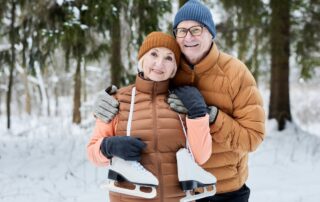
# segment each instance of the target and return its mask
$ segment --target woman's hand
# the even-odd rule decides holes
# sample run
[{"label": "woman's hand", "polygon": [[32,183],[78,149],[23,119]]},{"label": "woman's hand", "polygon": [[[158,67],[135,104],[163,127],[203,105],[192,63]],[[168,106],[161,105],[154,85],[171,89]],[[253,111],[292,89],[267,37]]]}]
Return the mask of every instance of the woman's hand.
[{"label": "woman's hand", "polygon": [[104,138],[101,144],[100,149],[103,154],[109,159],[115,156],[119,157],[125,160],[135,161],[139,161],[141,157],[141,153],[142,151],[146,146],[146,144],[137,138],[136,138],[129,136],[114,136],[110,137]]}]

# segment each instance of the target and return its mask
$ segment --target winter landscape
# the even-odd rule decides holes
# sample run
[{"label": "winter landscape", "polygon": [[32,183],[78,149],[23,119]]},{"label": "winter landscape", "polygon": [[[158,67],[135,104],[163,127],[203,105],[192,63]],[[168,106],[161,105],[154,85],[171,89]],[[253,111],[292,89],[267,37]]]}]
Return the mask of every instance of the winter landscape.
[{"label": "winter landscape", "polygon": [[[135,73],[137,50],[140,36],[144,35],[152,29],[169,30],[173,17],[182,1],[151,1],[137,1],[137,6],[132,0],[124,1],[112,1],[42,0],[26,1],[2,0],[0,10],[0,202],[108,202],[108,193],[100,188],[100,184],[107,179],[107,168],[97,168],[88,161],[86,153],[86,146],[92,133],[95,119],[92,114],[93,105],[98,93],[111,83],[127,84],[131,81],[128,75]],[[280,54],[271,52],[270,30],[279,30],[272,21],[271,11],[289,1],[294,4],[290,11],[290,49],[286,56],[289,71],[285,75],[289,80],[290,108],[293,122],[287,122],[285,130],[278,132],[278,122],[273,119],[266,119],[266,137],[256,151],[250,154],[249,163],[249,178],[247,183],[251,190],[250,202],[320,202],[320,105],[319,88],[320,84],[319,57],[319,46],[320,37],[318,29],[320,20],[319,14],[320,2],[310,0],[276,1],[271,5],[269,0],[247,1],[211,0],[205,1],[212,10],[218,30],[216,41],[220,49],[244,60],[258,80],[258,85],[262,95],[267,118],[269,111],[269,103],[272,80],[271,55],[276,56]],[[11,127],[7,130],[7,101],[11,107]],[[111,19],[119,27],[118,33],[110,28]],[[278,83],[284,84],[272,89],[277,90],[289,83],[284,79]],[[112,69],[123,67],[120,74],[112,74]],[[144,13],[135,7],[143,8]],[[9,94],[12,100],[6,101]]]},{"label": "winter landscape", "polygon": [[[99,188],[99,184],[106,179],[106,168],[96,168],[90,164],[86,157],[86,144],[91,134],[94,118],[89,115],[86,123],[79,126],[71,124],[70,115],[58,117],[14,117],[12,130],[8,131],[5,127],[5,117],[1,115],[0,144],[0,202],[44,202],[74,202],[107,201],[107,193]],[[251,202],[320,202],[320,161],[320,125],[319,121],[320,107],[317,87],[319,83],[309,84],[294,83],[292,90],[292,108],[294,116],[294,123],[289,123],[288,129],[278,133],[276,122],[270,119],[267,123],[266,139],[258,150],[250,155],[250,172],[248,184],[252,189]],[[268,91],[262,89],[266,104],[268,99]],[[72,107],[65,103],[66,111]]]}]

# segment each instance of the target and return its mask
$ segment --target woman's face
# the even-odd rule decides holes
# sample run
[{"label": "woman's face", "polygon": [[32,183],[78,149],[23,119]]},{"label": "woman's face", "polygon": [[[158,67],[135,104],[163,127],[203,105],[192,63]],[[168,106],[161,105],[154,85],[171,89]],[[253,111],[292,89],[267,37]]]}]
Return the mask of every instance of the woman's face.
[{"label": "woman's face", "polygon": [[157,47],[150,50],[146,53],[144,55],[141,59],[141,63],[140,64],[143,70],[144,74],[144,78],[147,79],[154,81],[163,81],[173,77],[175,75],[177,68],[175,57],[174,53],[169,49],[167,48],[161,47]]}]

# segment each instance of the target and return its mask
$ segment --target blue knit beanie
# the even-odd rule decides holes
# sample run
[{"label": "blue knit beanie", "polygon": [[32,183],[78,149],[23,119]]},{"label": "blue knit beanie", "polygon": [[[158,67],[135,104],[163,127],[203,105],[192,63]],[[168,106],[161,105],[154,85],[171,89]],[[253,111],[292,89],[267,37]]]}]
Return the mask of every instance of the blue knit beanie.
[{"label": "blue knit beanie", "polygon": [[180,22],[188,20],[192,20],[200,23],[206,27],[215,39],[216,33],[215,24],[214,24],[212,16],[210,10],[204,5],[197,0],[190,0],[184,4],[179,10],[176,15],[174,20],[173,27],[175,30]]}]

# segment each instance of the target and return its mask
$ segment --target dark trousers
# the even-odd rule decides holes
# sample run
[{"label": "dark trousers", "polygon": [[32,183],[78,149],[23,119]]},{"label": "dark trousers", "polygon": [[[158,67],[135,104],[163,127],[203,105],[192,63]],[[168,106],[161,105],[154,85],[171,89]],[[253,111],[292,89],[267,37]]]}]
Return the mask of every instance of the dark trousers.
[{"label": "dark trousers", "polygon": [[239,190],[231,192],[219,194],[209,197],[198,200],[196,201],[199,202],[248,202],[250,193],[250,189],[244,184]]}]

